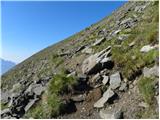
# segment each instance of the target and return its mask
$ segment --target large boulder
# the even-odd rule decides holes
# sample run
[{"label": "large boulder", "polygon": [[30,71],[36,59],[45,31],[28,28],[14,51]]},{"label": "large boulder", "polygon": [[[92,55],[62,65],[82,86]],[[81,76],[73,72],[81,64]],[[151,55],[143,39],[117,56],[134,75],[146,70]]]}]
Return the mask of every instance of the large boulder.
[{"label": "large boulder", "polygon": [[35,83],[32,84],[27,88],[26,93],[28,92],[29,93],[34,93],[35,95],[40,96],[45,89],[45,87],[40,84],[33,84]]},{"label": "large boulder", "polygon": [[115,73],[110,76],[110,87],[113,89],[115,89],[119,87],[121,83],[121,77],[119,72],[117,72]]},{"label": "large boulder", "polygon": [[105,91],[103,95],[94,105],[95,108],[100,108],[104,107],[104,105],[109,99],[115,95],[115,93],[109,88],[106,92]]},{"label": "large boulder", "polygon": [[90,56],[86,59],[84,61],[82,64],[82,70],[83,74],[91,74],[96,73],[102,69],[104,67],[101,65],[105,63],[106,65],[106,62],[108,62],[108,60],[106,61],[107,60],[104,61],[103,59],[108,57],[111,51],[111,47],[110,46],[108,47],[100,52],[99,52],[95,54]]}]

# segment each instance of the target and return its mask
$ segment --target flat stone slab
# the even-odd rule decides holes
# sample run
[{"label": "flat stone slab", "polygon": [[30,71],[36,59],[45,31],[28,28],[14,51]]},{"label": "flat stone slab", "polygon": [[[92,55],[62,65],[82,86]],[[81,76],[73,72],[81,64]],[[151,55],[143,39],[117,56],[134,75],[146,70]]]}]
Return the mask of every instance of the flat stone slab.
[{"label": "flat stone slab", "polygon": [[111,75],[110,78],[110,87],[113,89],[115,89],[119,87],[121,83],[121,79],[120,74],[121,73],[117,72],[116,73]]},{"label": "flat stone slab", "polygon": [[104,105],[108,100],[110,98],[113,96],[114,96],[115,93],[109,88],[103,95],[94,105],[95,108],[100,108],[104,107]]}]

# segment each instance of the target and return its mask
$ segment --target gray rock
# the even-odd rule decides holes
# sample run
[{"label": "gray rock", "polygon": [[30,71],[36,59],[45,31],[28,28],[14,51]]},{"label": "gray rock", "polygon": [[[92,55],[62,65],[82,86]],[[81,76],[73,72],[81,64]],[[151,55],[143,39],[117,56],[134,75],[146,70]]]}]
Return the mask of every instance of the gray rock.
[{"label": "gray rock", "polygon": [[132,19],[134,18],[128,18],[124,20],[120,23],[120,26],[123,26],[125,28],[130,28],[134,26],[137,21],[137,19],[136,18]]},{"label": "gray rock", "polygon": [[109,80],[109,77],[105,75],[104,74],[102,82],[105,86],[108,82]]},{"label": "gray rock", "polygon": [[80,81],[84,81],[84,82],[88,80],[88,76],[84,74],[78,74],[78,80]]},{"label": "gray rock", "polygon": [[108,47],[100,52],[96,53],[97,54],[92,55],[83,61],[82,66],[82,70],[83,74],[89,74],[96,73],[102,69],[101,59],[102,61],[105,57],[109,57],[107,56],[109,55],[111,51],[111,47],[109,45]]},{"label": "gray rock", "polygon": [[27,89],[25,92],[28,93],[26,92],[31,93],[33,93],[38,96],[40,96],[44,90],[46,88],[44,87],[40,84],[31,84]]},{"label": "gray rock", "polygon": [[143,70],[143,73],[144,77],[149,77],[153,75],[153,76],[157,76],[158,78],[159,74],[159,66],[156,65],[151,68],[147,68],[146,66]]},{"label": "gray rock", "polygon": [[143,46],[140,51],[141,52],[145,53],[150,51],[154,49],[154,47],[149,45],[145,45],[147,46]]},{"label": "gray rock", "polygon": [[95,108],[100,108],[104,107],[104,105],[109,99],[110,98],[114,96],[114,92],[109,88],[103,95],[94,105]]},{"label": "gray rock", "polygon": [[75,53],[79,52],[84,49],[86,45],[85,45],[78,47],[75,51]]},{"label": "gray rock", "polygon": [[67,75],[67,77],[76,76],[76,71],[73,71],[73,72]]},{"label": "gray rock", "polygon": [[116,30],[113,34],[113,36],[119,34],[121,30]]},{"label": "gray rock", "polygon": [[121,91],[125,91],[127,86],[128,85],[124,82],[122,82],[120,87],[119,90]]},{"label": "gray rock", "polygon": [[110,78],[110,87],[113,89],[115,89],[119,87],[121,83],[121,79],[120,74],[121,73],[117,72],[116,73],[111,75]]},{"label": "gray rock", "polygon": [[104,64],[110,61],[112,61],[111,58],[112,57],[107,57],[103,58],[100,62],[100,63]]},{"label": "gray rock", "polygon": [[71,97],[71,99],[75,102],[81,102],[85,100],[86,96],[85,94],[79,94],[81,95],[76,95]]},{"label": "gray rock", "polygon": [[135,41],[134,41],[130,43],[129,46],[129,47],[133,47],[135,45]]},{"label": "gray rock", "polygon": [[84,60],[82,64],[82,70],[83,74],[90,74],[95,73],[101,69],[101,67],[100,62],[99,64],[96,60],[97,56],[95,55],[91,55],[91,56]]},{"label": "gray rock", "polygon": [[3,92],[1,90],[1,95],[0,99],[1,97],[1,101],[3,104],[7,104],[9,102],[9,98],[11,93],[9,91]]},{"label": "gray rock", "polygon": [[26,112],[35,104],[38,99],[36,98],[32,100],[25,106],[24,110],[25,108],[25,112]]},{"label": "gray rock", "polygon": [[122,41],[126,39],[128,36],[127,34],[123,34],[119,36],[118,35],[118,40]]},{"label": "gray rock", "polygon": [[3,110],[1,110],[1,116],[4,116],[6,114],[10,114],[10,110],[11,109],[7,108]]},{"label": "gray rock", "polygon": [[95,41],[95,44],[94,42],[92,46],[96,46],[99,45],[107,39],[103,38],[105,37],[101,38]]},{"label": "gray rock", "polygon": [[86,47],[86,48],[82,50],[82,53],[90,54],[93,53],[93,49],[88,47]]},{"label": "gray rock", "polygon": [[6,119],[4,118],[8,119],[8,118],[11,114],[11,112],[9,108],[5,108],[7,109],[1,110],[1,118]]},{"label": "gray rock", "polygon": [[123,118],[123,114],[122,111],[111,112],[110,110],[110,112],[102,109],[102,111],[101,109],[99,114],[102,119],[122,119]]},{"label": "gray rock", "polygon": [[143,11],[146,7],[146,5],[142,6],[144,5],[140,6],[136,6],[134,11],[136,12],[140,12],[139,13]]},{"label": "gray rock", "polygon": [[102,75],[101,77],[100,73],[97,73],[97,74],[93,76],[90,80],[90,83],[94,86],[100,85],[102,79]]},{"label": "gray rock", "polygon": [[142,102],[138,104],[138,106],[146,108],[148,108],[150,106],[146,103]]}]

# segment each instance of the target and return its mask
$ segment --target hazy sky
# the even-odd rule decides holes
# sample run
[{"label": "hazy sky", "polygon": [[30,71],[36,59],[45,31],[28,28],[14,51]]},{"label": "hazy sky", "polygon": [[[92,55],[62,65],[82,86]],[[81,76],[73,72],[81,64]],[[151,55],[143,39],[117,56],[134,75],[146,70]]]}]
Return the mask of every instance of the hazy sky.
[{"label": "hazy sky", "polygon": [[74,2],[32,2],[34,1],[27,2],[21,1],[23,2],[1,2],[2,29],[2,53],[1,57],[5,59],[13,61],[18,63],[44,48],[66,38],[75,33],[83,29],[100,20],[107,15],[111,14],[111,12],[124,4],[124,2],[120,1],[108,2],[110,1],[102,2]]}]

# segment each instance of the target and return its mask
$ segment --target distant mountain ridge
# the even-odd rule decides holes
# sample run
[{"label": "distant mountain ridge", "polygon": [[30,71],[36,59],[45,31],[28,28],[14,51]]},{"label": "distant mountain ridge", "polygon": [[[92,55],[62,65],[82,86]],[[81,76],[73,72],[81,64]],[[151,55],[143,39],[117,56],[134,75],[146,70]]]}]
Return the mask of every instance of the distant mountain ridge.
[{"label": "distant mountain ridge", "polygon": [[5,59],[0,58],[1,67],[0,74],[2,75],[3,74],[16,65],[17,64],[13,62],[8,60],[3,60]]}]

